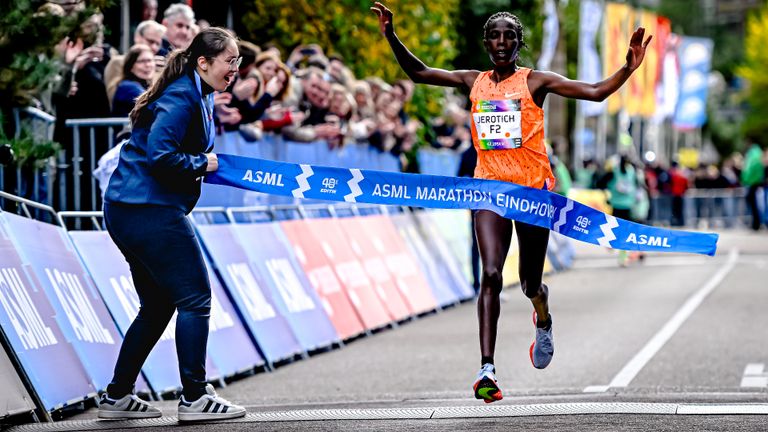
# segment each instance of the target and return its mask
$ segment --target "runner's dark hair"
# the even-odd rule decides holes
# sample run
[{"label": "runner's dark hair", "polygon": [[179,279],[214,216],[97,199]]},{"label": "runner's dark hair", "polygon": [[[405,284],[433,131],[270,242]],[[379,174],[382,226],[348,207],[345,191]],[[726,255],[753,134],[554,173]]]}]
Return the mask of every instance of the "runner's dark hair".
[{"label": "runner's dark hair", "polygon": [[518,41],[521,51],[523,48],[527,48],[524,38],[524,28],[521,22],[517,16],[509,12],[503,11],[494,14],[489,17],[485,24],[483,28],[483,37],[487,38],[491,25],[495,21],[501,19],[510,19],[513,23],[514,29],[518,36]]}]

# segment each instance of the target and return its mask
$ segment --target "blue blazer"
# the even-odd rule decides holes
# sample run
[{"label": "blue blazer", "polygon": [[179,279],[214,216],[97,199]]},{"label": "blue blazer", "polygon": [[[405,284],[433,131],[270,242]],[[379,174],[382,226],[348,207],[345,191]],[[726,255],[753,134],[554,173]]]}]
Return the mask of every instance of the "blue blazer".
[{"label": "blue blazer", "polygon": [[208,145],[208,139],[202,115],[201,98],[191,71],[170,84],[160,97],[146,106],[133,126],[130,140],[123,145],[117,167],[112,175],[104,198],[106,202],[134,205],[154,205],[176,207],[189,214],[198,201],[201,191],[202,178],[205,174],[208,163],[204,153]]}]

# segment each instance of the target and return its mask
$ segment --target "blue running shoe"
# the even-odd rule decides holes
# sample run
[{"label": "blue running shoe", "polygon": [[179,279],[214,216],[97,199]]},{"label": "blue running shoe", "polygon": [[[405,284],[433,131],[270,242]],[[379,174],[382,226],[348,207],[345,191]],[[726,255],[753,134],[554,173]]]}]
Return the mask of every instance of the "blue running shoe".
[{"label": "blue running shoe", "polygon": [[[549,365],[552,359],[554,351],[552,331],[552,326],[547,330],[537,327],[537,316],[535,310],[533,313],[533,321],[536,332],[535,340],[531,345],[529,349],[531,361],[534,367],[538,369],[544,369]],[[550,324],[552,319],[550,313]]]}]

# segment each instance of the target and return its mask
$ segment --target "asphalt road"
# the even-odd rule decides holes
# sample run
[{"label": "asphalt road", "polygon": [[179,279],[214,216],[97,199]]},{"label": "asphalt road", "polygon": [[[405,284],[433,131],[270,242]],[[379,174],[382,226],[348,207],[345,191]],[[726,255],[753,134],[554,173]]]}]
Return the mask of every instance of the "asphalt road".
[{"label": "asphalt road", "polygon": [[[230,383],[218,393],[249,408],[248,418],[222,424],[182,425],[185,431],[253,430],[541,430],[657,430],[698,431],[709,430],[754,431],[768,429],[768,233],[723,232],[716,257],[651,253],[644,262],[620,269],[615,254],[593,246],[577,244],[577,260],[572,270],[544,277],[551,291],[551,310],[554,320],[555,358],[545,371],[532,368],[527,352],[534,333],[530,304],[517,287],[510,287],[502,311],[496,357],[497,374],[505,400],[488,406],[474,399],[470,388],[480,364],[475,309],[472,301],[348,343],[344,347]],[[157,403],[167,416],[155,423],[96,422],[94,409],[49,426],[47,430],[151,427],[155,430],[176,429],[174,400]],[[33,430],[35,426],[16,428]]]}]

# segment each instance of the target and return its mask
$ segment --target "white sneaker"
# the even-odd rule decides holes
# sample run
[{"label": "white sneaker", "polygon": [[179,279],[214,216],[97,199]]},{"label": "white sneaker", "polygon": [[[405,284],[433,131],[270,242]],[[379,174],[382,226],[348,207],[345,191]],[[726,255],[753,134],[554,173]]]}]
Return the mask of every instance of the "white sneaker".
[{"label": "white sneaker", "polygon": [[162,412],[134,394],[130,394],[116,400],[109,398],[105,392],[99,401],[98,418],[103,419],[140,419],[162,417]]},{"label": "white sneaker", "polygon": [[179,402],[178,409],[178,420],[183,422],[188,421],[216,420],[221,420],[241,417],[245,416],[246,412],[245,408],[231,403],[225,399],[218,396],[210,383],[205,386],[206,394],[195,401],[189,402],[182,396]]}]

